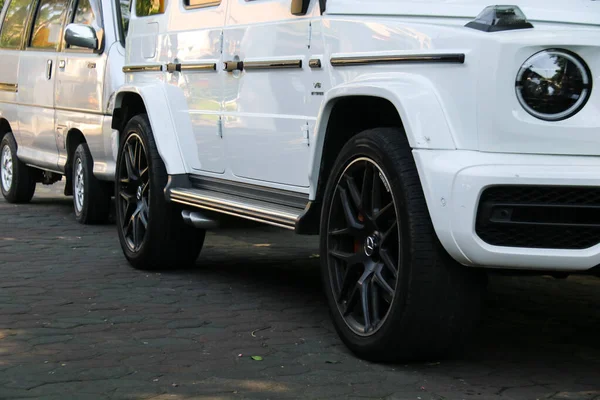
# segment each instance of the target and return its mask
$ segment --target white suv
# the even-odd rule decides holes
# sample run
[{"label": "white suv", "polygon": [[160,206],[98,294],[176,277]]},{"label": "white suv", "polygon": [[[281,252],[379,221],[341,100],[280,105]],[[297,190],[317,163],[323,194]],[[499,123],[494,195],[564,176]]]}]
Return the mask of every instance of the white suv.
[{"label": "white suv", "polygon": [[374,360],[436,357],[458,347],[475,324],[485,287],[485,268],[537,271],[558,275],[590,270],[600,262],[600,91],[592,87],[600,77],[600,1],[518,0],[518,6],[489,6],[487,0],[136,0],[128,40],[126,83],[116,96],[113,127],[120,132],[116,187],[119,236],[126,257],[134,267],[150,269],[194,263],[202,247],[206,230],[216,225],[223,214],[259,221],[305,234],[320,234],[323,282],[335,326],[344,342],[359,356]]},{"label": "white suv", "polygon": [[7,201],[15,203],[28,202],[33,196],[37,182],[51,184],[66,176],[65,195],[73,194],[76,219],[82,223],[104,222],[108,216],[115,169],[116,147],[112,145],[114,136],[111,126],[112,117],[108,112],[116,89],[123,84],[124,45],[129,13],[127,4],[114,0],[7,0],[0,16],[0,176],[2,193]]}]

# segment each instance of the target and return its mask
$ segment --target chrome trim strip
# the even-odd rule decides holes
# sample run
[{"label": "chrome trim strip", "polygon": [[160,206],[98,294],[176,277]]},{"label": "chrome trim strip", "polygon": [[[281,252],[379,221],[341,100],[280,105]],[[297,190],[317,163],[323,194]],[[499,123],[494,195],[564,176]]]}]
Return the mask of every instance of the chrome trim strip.
[{"label": "chrome trim strip", "polygon": [[216,71],[217,67],[217,63],[191,63],[187,64],[181,64],[180,68],[181,72],[186,71]]},{"label": "chrome trim strip", "polygon": [[162,71],[162,65],[132,65],[128,66],[124,66],[122,70],[125,73],[149,72],[158,72]]},{"label": "chrome trim strip", "polygon": [[322,64],[320,59],[310,59],[309,62],[309,67],[313,69],[318,69],[322,67]]},{"label": "chrome trim strip", "polygon": [[18,84],[2,83],[0,83],[0,91],[3,91],[17,93],[18,91]]},{"label": "chrome trim strip", "polygon": [[88,114],[104,116],[108,116],[112,117],[112,115],[101,111],[81,109],[64,107],[48,107],[39,105],[31,104],[27,104],[19,102],[15,102],[5,101],[0,100],[0,104],[8,104],[25,107],[40,108],[46,110],[53,110],[58,111],[73,112],[85,114]]},{"label": "chrome trim strip", "polygon": [[293,230],[300,215],[273,208],[259,208],[237,200],[214,197],[200,193],[196,190],[182,189],[170,189],[170,199],[175,202],[208,210],[252,220],[284,228]]},{"label": "chrome trim strip", "polygon": [[243,66],[244,70],[251,70],[274,69],[302,68],[302,60],[298,59],[294,59],[292,60],[285,60],[263,61],[244,61]]},{"label": "chrome trim strip", "polygon": [[406,55],[369,56],[354,56],[332,57],[330,61],[333,67],[337,67],[390,63],[450,63],[463,64],[465,61],[465,54],[455,53],[457,54],[428,54]]}]

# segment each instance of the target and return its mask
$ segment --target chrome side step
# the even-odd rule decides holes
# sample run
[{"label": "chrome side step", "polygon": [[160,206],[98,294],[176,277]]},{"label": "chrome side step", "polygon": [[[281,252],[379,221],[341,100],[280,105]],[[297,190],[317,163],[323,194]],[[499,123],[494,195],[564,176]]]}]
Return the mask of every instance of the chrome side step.
[{"label": "chrome side step", "polygon": [[263,201],[204,189],[190,188],[173,188],[168,190],[168,195],[171,201],[190,206],[260,222],[288,229],[295,230],[297,222],[304,212],[304,209],[288,206],[275,204]]}]

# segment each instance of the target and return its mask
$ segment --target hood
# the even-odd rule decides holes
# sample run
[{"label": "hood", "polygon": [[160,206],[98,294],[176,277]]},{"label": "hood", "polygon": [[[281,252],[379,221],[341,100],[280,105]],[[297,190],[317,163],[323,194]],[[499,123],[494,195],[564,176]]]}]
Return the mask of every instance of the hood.
[{"label": "hood", "polygon": [[400,0],[327,0],[327,14],[340,14],[424,16],[474,18],[487,6],[499,4],[518,5],[525,14],[529,21],[557,22],[594,25],[600,25],[600,0],[515,0],[495,3],[491,0],[410,0],[406,1]]}]

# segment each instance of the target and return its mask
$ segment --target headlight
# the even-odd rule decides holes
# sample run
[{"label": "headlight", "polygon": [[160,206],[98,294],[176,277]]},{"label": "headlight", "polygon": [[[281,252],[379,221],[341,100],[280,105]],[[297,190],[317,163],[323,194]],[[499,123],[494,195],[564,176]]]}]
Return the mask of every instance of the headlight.
[{"label": "headlight", "polygon": [[516,93],[520,103],[526,111],[535,117],[548,121],[557,121],[569,118],[581,110],[589,98],[592,87],[592,77],[589,69],[583,60],[574,53],[564,50],[551,49],[536,53],[525,62],[518,73],[516,81]]}]

